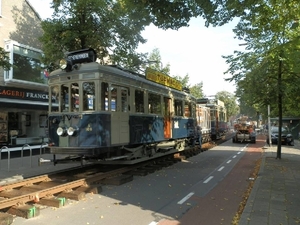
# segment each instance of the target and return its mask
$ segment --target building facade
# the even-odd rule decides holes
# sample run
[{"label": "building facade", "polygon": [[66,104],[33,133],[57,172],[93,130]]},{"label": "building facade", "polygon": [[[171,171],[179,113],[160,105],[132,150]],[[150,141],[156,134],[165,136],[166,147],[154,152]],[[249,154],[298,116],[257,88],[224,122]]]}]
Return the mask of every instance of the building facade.
[{"label": "building facade", "polygon": [[47,74],[40,60],[42,55],[41,44],[38,39],[42,34],[41,23],[41,19],[28,0],[0,0],[0,46],[8,52],[10,59],[10,63],[13,65],[9,71],[5,71],[0,67],[0,146],[12,146],[28,144],[31,145],[36,144],[40,144],[47,141],[47,135],[46,130],[47,126],[48,98]]}]

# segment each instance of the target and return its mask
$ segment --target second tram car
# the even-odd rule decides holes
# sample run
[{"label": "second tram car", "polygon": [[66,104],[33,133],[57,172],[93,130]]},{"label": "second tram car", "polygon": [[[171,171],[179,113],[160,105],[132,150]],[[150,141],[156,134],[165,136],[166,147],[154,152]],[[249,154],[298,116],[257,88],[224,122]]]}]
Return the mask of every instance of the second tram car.
[{"label": "second tram car", "polygon": [[210,108],[200,104],[196,104],[196,114],[197,124],[200,130],[201,134],[201,143],[206,143],[210,141],[211,141],[211,121]]},{"label": "second tram car", "polygon": [[211,140],[216,140],[221,138],[226,134],[227,130],[226,108],[225,107],[224,102],[221,101],[217,99],[212,99],[205,98],[201,99],[197,99],[197,106],[198,104],[204,107],[208,107],[210,112],[210,120],[211,128],[210,126],[211,132],[210,134]]},{"label": "second tram car", "polygon": [[[49,77],[49,114],[48,119],[49,145],[48,149],[51,154],[64,154],[77,159],[104,161],[117,161],[123,163],[133,163],[133,161],[143,161],[150,157],[157,157],[168,152],[175,152],[184,150],[186,146],[195,144],[196,110],[196,99],[188,93],[183,91],[180,82],[162,73],[148,68],[145,76],[126,70],[117,66],[104,66],[96,62],[96,53],[92,48],[70,52],[66,60],[61,62],[61,68],[52,72]],[[54,158],[54,163],[60,162]]]}]

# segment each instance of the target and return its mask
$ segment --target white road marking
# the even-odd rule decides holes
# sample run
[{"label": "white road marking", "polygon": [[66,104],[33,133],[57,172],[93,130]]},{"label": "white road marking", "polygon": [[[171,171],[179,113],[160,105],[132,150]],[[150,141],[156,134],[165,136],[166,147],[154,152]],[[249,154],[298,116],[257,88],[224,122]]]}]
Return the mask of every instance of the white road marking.
[{"label": "white road marking", "polygon": [[203,183],[208,183],[212,178],[213,180],[213,176],[210,176],[210,177],[206,179]]},{"label": "white road marking", "polygon": [[225,167],[223,166],[219,168],[218,171],[222,171]]},{"label": "white road marking", "polygon": [[236,155],[234,155],[233,158],[236,158]]},{"label": "white road marking", "polygon": [[154,225],[158,224],[158,222],[153,221],[148,225]]},{"label": "white road marking", "polygon": [[227,163],[228,164],[233,160],[228,160]]},{"label": "white road marking", "polygon": [[237,154],[241,154],[240,150]]},{"label": "white road marking", "polygon": [[192,192],[190,193],[178,202],[177,204],[182,204],[187,200],[193,195],[194,195],[194,192]]}]

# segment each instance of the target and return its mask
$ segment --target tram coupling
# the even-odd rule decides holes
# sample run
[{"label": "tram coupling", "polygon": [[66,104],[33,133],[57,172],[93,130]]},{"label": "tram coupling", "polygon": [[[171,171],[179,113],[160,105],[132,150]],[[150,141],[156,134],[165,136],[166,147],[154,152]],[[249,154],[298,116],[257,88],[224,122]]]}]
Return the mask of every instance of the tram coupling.
[{"label": "tram coupling", "polygon": [[49,163],[53,163],[54,165],[59,164],[73,163],[77,163],[80,162],[82,166],[83,165],[85,160],[81,157],[68,157],[60,159],[56,159],[55,155],[53,158],[54,159],[49,159],[39,158],[39,159],[38,163],[40,167],[42,164]]}]

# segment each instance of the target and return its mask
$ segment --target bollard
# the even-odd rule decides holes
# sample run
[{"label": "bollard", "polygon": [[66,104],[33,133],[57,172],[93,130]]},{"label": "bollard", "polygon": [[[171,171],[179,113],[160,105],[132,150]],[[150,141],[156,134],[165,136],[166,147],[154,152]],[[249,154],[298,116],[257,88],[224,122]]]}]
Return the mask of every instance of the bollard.
[{"label": "bollard", "polygon": [[8,157],[8,171],[10,171],[10,151],[8,147],[7,146],[3,146],[0,150],[0,171],[1,169],[1,165],[2,155],[2,151],[3,149],[7,149]]},{"label": "bollard", "polygon": [[[46,147],[42,148],[44,146],[42,145],[47,145],[47,143],[45,142],[43,142],[40,147],[40,157],[42,154],[42,149],[46,149],[44,148]],[[45,152],[46,151],[43,151],[43,155]]]},{"label": "bollard", "polygon": [[21,154],[22,166],[23,168],[23,151],[25,147],[29,147],[30,153],[30,167],[32,167],[32,149],[29,144],[24,144],[21,150]]}]

